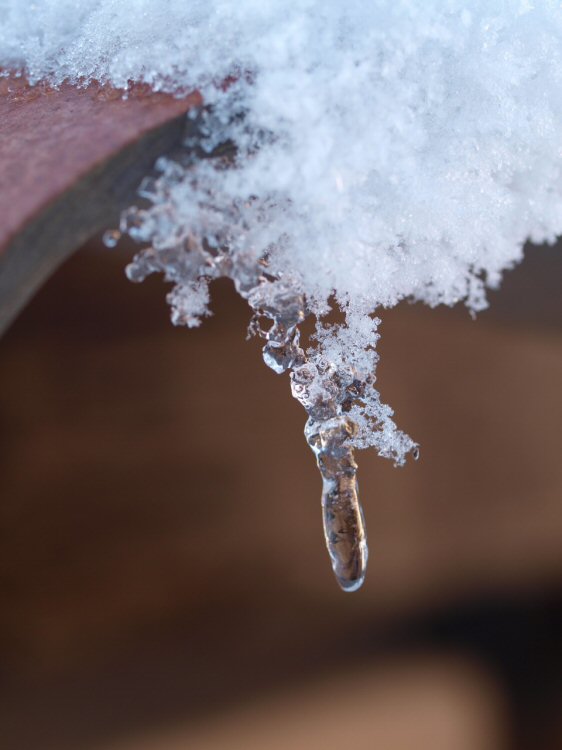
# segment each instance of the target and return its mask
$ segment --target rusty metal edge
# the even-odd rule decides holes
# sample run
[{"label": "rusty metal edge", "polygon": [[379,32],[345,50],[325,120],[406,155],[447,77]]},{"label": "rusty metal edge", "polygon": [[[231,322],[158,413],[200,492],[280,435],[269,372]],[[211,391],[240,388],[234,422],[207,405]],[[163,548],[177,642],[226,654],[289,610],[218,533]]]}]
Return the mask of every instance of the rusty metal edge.
[{"label": "rusty metal edge", "polygon": [[103,229],[117,224],[120,211],[134,201],[136,190],[142,178],[151,168],[158,157],[172,150],[180,144],[185,131],[186,119],[184,113],[155,128],[94,168],[84,177],[79,179],[61,196],[54,200],[13,238],[0,257],[0,335],[6,329],[44,281],[55,271],[57,267],[86,241]]}]

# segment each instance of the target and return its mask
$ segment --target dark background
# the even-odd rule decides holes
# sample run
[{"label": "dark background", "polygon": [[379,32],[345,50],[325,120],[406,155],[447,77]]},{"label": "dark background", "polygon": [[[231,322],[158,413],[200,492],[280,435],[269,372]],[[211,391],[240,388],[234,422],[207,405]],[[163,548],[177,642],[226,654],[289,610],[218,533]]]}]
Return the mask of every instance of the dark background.
[{"label": "dark background", "polygon": [[383,314],[379,384],[383,399],[395,407],[398,424],[421,444],[421,460],[398,470],[369,451],[359,455],[361,491],[369,533],[370,561],[365,587],[355,594],[342,594],[333,579],[321,533],[320,478],[303,437],[304,411],[290,396],[288,378],[274,375],[261,361],[258,341],[244,342],[249,311],[227,283],[213,286],[213,315],[199,330],[174,329],[169,322],[163,282],[157,277],[135,287],[122,274],[130,250],[110,251],[92,242],[55,274],[0,342],[0,744],[3,750],[126,750],[340,748],[348,743],[356,750],[557,750],[562,747],[562,314],[560,249],[536,248],[492,298],[493,308],[473,322],[465,311],[405,305]]}]

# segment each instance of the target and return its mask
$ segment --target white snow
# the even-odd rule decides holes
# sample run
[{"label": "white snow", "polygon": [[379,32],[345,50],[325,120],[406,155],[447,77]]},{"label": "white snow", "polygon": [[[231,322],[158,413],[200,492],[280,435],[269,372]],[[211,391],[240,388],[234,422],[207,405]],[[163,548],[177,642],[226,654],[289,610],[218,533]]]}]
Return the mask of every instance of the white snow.
[{"label": "white snow", "polygon": [[[270,272],[293,280],[305,293],[312,311],[321,316],[332,293],[348,315],[348,328],[320,336],[321,357],[336,359],[355,347],[355,361],[375,367],[376,326],[366,315],[407,298],[434,304],[465,301],[474,311],[485,307],[485,286],[498,286],[503,271],[521,260],[524,241],[550,242],[562,233],[562,4],[553,0],[235,0],[35,0],[0,0],[0,67],[20,69],[33,80],[48,77],[56,82],[98,79],[124,87],[133,80],[178,93],[197,87],[214,110],[208,121],[208,148],[230,136],[240,149],[236,168],[218,170],[209,162],[177,168],[153,195],[154,206],[143,215],[139,237],[165,249],[187,232],[213,239],[227,237],[235,252],[252,252],[256,258],[267,252]],[[185,321],[195,326],[206,310],[207,288],[187,284],[175,299]],[[384,408],[377,402],[381,424],[391,424]],[[219,84],[230,76],[235,80],[225,91]],[[393,434],[398,459],[404,452]],[[359,445],[369,443],[363,432]]]}]

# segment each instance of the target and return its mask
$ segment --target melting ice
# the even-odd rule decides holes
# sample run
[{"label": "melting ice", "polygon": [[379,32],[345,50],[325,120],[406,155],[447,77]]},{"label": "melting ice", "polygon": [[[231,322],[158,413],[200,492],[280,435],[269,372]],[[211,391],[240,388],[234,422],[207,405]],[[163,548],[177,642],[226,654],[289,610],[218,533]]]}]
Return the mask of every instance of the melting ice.
[{"label": "melting ice", "polygon": [[[201,112],[187,132],[185,150],[173,161],[163,158],[156,164],[160,176],[146,178],[138,192],[150,203],[147,208],[130,207],[122,215],[120,230],[105,232],[104,242],[113,248],[121,231],[140,242],[150,241],[151,245],[140,252],[126,270],[130,279],[139,282],[154,272],[161,272],[176,285],[167,298],[172,307],[172,320],[176,325],[198,326],[209,302],[208,283],[223,276],[232,279],[239,294],[246,299],[253,313],[248,331],[264,338],[263,360],[277,375],[290,371],[291,392],[307,411],[305,438],[315,455],[322,478],[322,508],[325,539],[337,581],[346,592],[360,588],[365,576],[368,554],[365,524],[358,494],[354,448],[361,440],[378,445],[380,452],[402,463],[407,451],[418,451],[414,443],[395,429],[390,408],[381,405],[374,384],[376,328],[378,321],[349,314],[345,327],[325,326],[318,320],[314,344],[305,350],[300,344],[300,326],[311,313],[304,288],[297,278],[273,272],[268,261],[268,250],[247,242],[248,227],[242,207],[227,203],[216,188],[217,174],[236,167],[233,150],[224,148],[225,141],[214,147],[207,134],[218,124],[212,114]],[[175,212],[174,194],[180,189],[182,207],[190,197],[197,215],[199,234]],[[264,221],[269,207],[256,197],[249,202],[256,221]],[[201,151],[209,156],[208,164],[201,161]],[[355,346],[345,347],[346,336]]]},{"label": "melting ice", "polygon": [[[325,534],[337,579],[349,591],[361,584],[367,556],[363,521],[358,499],[353,449],[371,447],[400,465],[416,445],[394,425],[391,409],[380,401],[375,382],[378,309],[409,298],[432,305],[464,301],[473,311],[486,307],[485,288],[499,285],[503,271],[521,260],[524,242],[549,243],[562,233],[562,5],[552,0],[491,3],[487,0],[267,0],[129,0],[44,0],[40,3],[0,0],[0,69],[18,69],[33,81],[48,77],[54,83],[69,79],[79,85],[95,79],[126,89],[131,80],[179,94],[198,87],[207,107],[189,120],[183,152],[172,160],[162,159],[140,190],[145,207],[132,207],[123,217],[121,230],[146,247],[128,269],[134,281],[159,270],[175,285],[169,296],[174,323],[195,327],[208,312],[210,279],[231,277],[256,315],[251,330],[264,338],[264,361],[277,373],[290,372],[292,392],[307,411],[306,437],[322,473]],[[311,344],[303,346],[298,329],[309,314],[317,321]],[[327,325],[326,314],[334,302],[345,313],[341,326]],[[105,234],[108,245],[117,243],[118,232]]]}]

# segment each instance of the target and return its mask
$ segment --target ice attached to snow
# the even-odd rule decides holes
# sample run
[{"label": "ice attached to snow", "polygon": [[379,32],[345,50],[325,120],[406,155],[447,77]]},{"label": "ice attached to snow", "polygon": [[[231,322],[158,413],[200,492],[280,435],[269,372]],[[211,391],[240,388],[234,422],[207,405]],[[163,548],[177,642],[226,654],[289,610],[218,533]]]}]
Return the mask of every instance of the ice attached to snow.
[{"label": "ice attached to snow", "polygon": [[307,310],[322,318],[332,294],[347,315],[347,326],[337,329],[318,326],[316,349],[307,355],[323,373],[331,366],[363,373],[372,390],[350,406],[358,431],[351,439],[359,446],[373,445],[400,462],[413,444],[393,427],[390,410],[381,404],[373,387],[377,332],[373,311],[408,298],[433,304],[464,301],[475,311],[485,306],[485,287],[498,285],[502,272],[520,260],[525,240],[551,241],[562,232],[562,7],[557,1],[423,0],[235,0],[226,1],[146,0],[45,0],[31,4],[15,0],[0,0],[0,66],[18,68],[34,79],[106,80],[123,87],[131,80],[149,82],[154,88],[178,92],[199,87],[213,112],[199,117],[198,145],[210,152],[221,142],[234,141],[238,156],[228,170],[216,159],[184,160],[181,166],[161,162],[159,178],[147,194],[152,207],[132,214],[131,234],[154,247],[131,267],[132,276],[162,269],[178,286],[171,296],[176,321],[195,326],[208,309],[206,277],[220,247],[232,256],[267,265],[267,273],[257,285],[290,279],[294,289],[306,296]]}]

